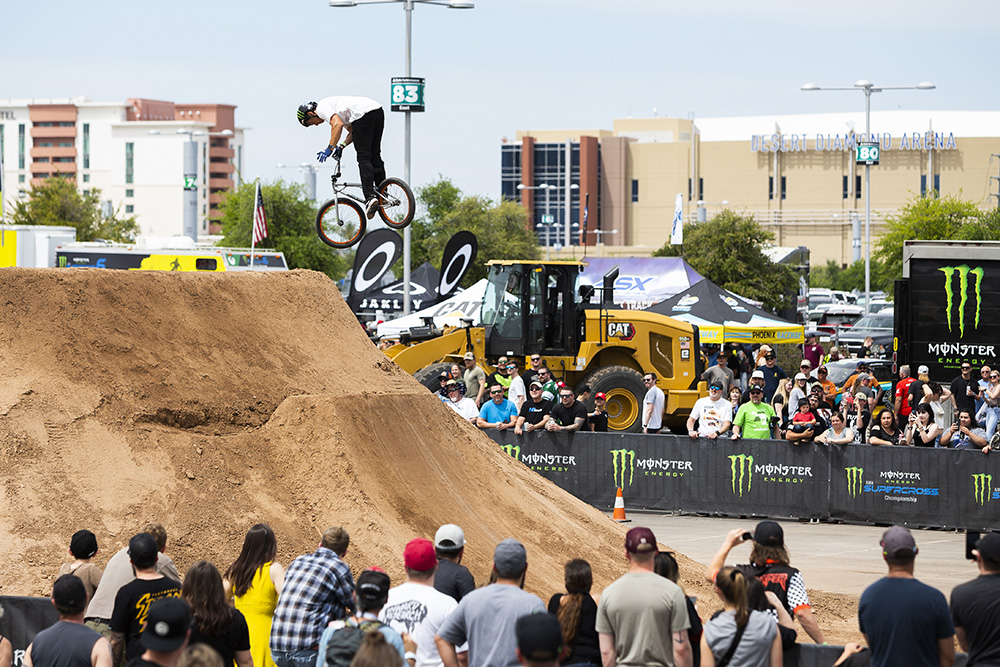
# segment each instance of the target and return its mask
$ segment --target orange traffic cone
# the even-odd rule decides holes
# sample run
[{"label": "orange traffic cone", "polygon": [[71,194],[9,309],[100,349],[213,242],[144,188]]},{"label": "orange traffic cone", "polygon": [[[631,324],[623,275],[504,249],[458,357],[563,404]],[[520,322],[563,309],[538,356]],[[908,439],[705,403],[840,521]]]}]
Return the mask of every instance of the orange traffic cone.
[{"label": "orange traffic cone", "polygon": [[624,501],[622,492],[622,488],[618,488],[616,496],[613,514],[613,520],[620,523],[626,523],[631,521],[626,517]]}]

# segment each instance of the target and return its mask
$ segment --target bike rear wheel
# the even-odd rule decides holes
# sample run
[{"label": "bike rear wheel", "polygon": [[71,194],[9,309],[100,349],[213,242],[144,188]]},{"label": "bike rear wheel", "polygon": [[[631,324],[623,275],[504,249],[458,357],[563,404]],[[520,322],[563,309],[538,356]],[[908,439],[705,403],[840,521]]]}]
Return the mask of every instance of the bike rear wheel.
[{"label": "bike rear wheel", "polygon": [[342,249],[355,245],[365,233],[367,220],[366,215],[357,203],[349,199],[328,200],[322,205],[317,214],[316,221],[317,233],[322,241],[333,248]]},{"label": "bike rear wheel", "polygon": [[415,212],[415,198],[410,188],[403,180],[393,177],[389,177],[380,184],[378,191],[380,205],[378,209],[379,216],[390,227],[396,229],[403,229],[412,222]]}]

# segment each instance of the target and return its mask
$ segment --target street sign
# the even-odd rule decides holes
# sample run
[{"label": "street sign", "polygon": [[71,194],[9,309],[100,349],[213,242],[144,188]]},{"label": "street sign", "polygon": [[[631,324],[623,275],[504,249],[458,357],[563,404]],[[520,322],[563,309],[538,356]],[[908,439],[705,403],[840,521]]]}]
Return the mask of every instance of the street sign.
[{"label": "street sign", "polygon": [[878,142],[866,143],[859,143],[856,147],[856,164],[879,165],[879,158],[880,150]]},{"label": "street sign", "polygon": [[197,190],[197,176],[184,176],[184,190]]},{"label": "street sign", "polygon": [[425,79],[420,77],[392,77],[391,82],[391,111],[420,112],[425,111],[424,98],[424,91]]},{"label": "street sign", "polygon": [[541,217],[541,223],[545,225],[549,225],[554,224],[555,220],[555,216],[552,214],[543,214]]}]

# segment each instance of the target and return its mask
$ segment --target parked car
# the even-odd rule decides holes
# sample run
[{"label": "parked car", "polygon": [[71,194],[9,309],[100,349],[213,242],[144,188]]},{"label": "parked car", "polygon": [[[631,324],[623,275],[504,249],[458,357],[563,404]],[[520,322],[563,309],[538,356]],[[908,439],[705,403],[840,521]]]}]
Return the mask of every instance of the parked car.
[{"label": "parked car", "polygon": [[863,316],[863,309],[852,305],[828,304],[816,310],[810,310],[809,317],[811,326],[832,336],[837,336],[844,330],[850,327]]},{"label": "parked car", "polygon": [[893,309],[889,308],[875,313],[871,313],[855,321],[850,328],[841,331],[838,339],[840,349],[849,354],[859,354],[865,339],[870,336],[873,340],[871,355],[875,357],[884,357],[891,348],[893,339],[894,313]]},{"label": "parked car", "polygon": [[[853,375],[857,373],[857,366],[861,363],[868,363],[870,372],[884,392],[882,403],[876,407],[875,414],[881,411],[883,405],[891,405],[894,399],[892,389],[893,385],[892,366],[891,360],[881,359],[850,358],[824,364],[828,371],[828,380],[834,383],[838,389],[835,400],[835,408],[841,404],[844,383]],[[813,369],[811,375],[812,379],[817,379],[817,369]]]}]

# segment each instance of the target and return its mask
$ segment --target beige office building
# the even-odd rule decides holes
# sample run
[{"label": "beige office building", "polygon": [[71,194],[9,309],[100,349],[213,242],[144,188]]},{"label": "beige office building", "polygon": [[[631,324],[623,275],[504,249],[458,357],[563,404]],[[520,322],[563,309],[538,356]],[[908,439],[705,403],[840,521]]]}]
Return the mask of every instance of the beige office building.
[{"label": "beige office building", "polygon": [[971,200],[984,209],[997,206],[1000,165],[1000,111],[880,111],[871,113],[871,142],[866,141],[864,112],[849,113],[690,119],[668,118],[616,119],[611,130],[525,130],[501,146],[503,196],[523,202],[542,244],[554,247],[603,244],[602,253],[645,256],[669,240],[678,194],[685,223],[711,217],[724,208],[752,215],[775,235],[775,245],[809,247],[813,266],[831,259],[845,265],[861,257],[865,215],[865,165],[856,163],[858,143],[877,144],[879,151],[878,164],[870,166],[872,240],[877,239],[885,219],[915,197],[930,190]]}]

